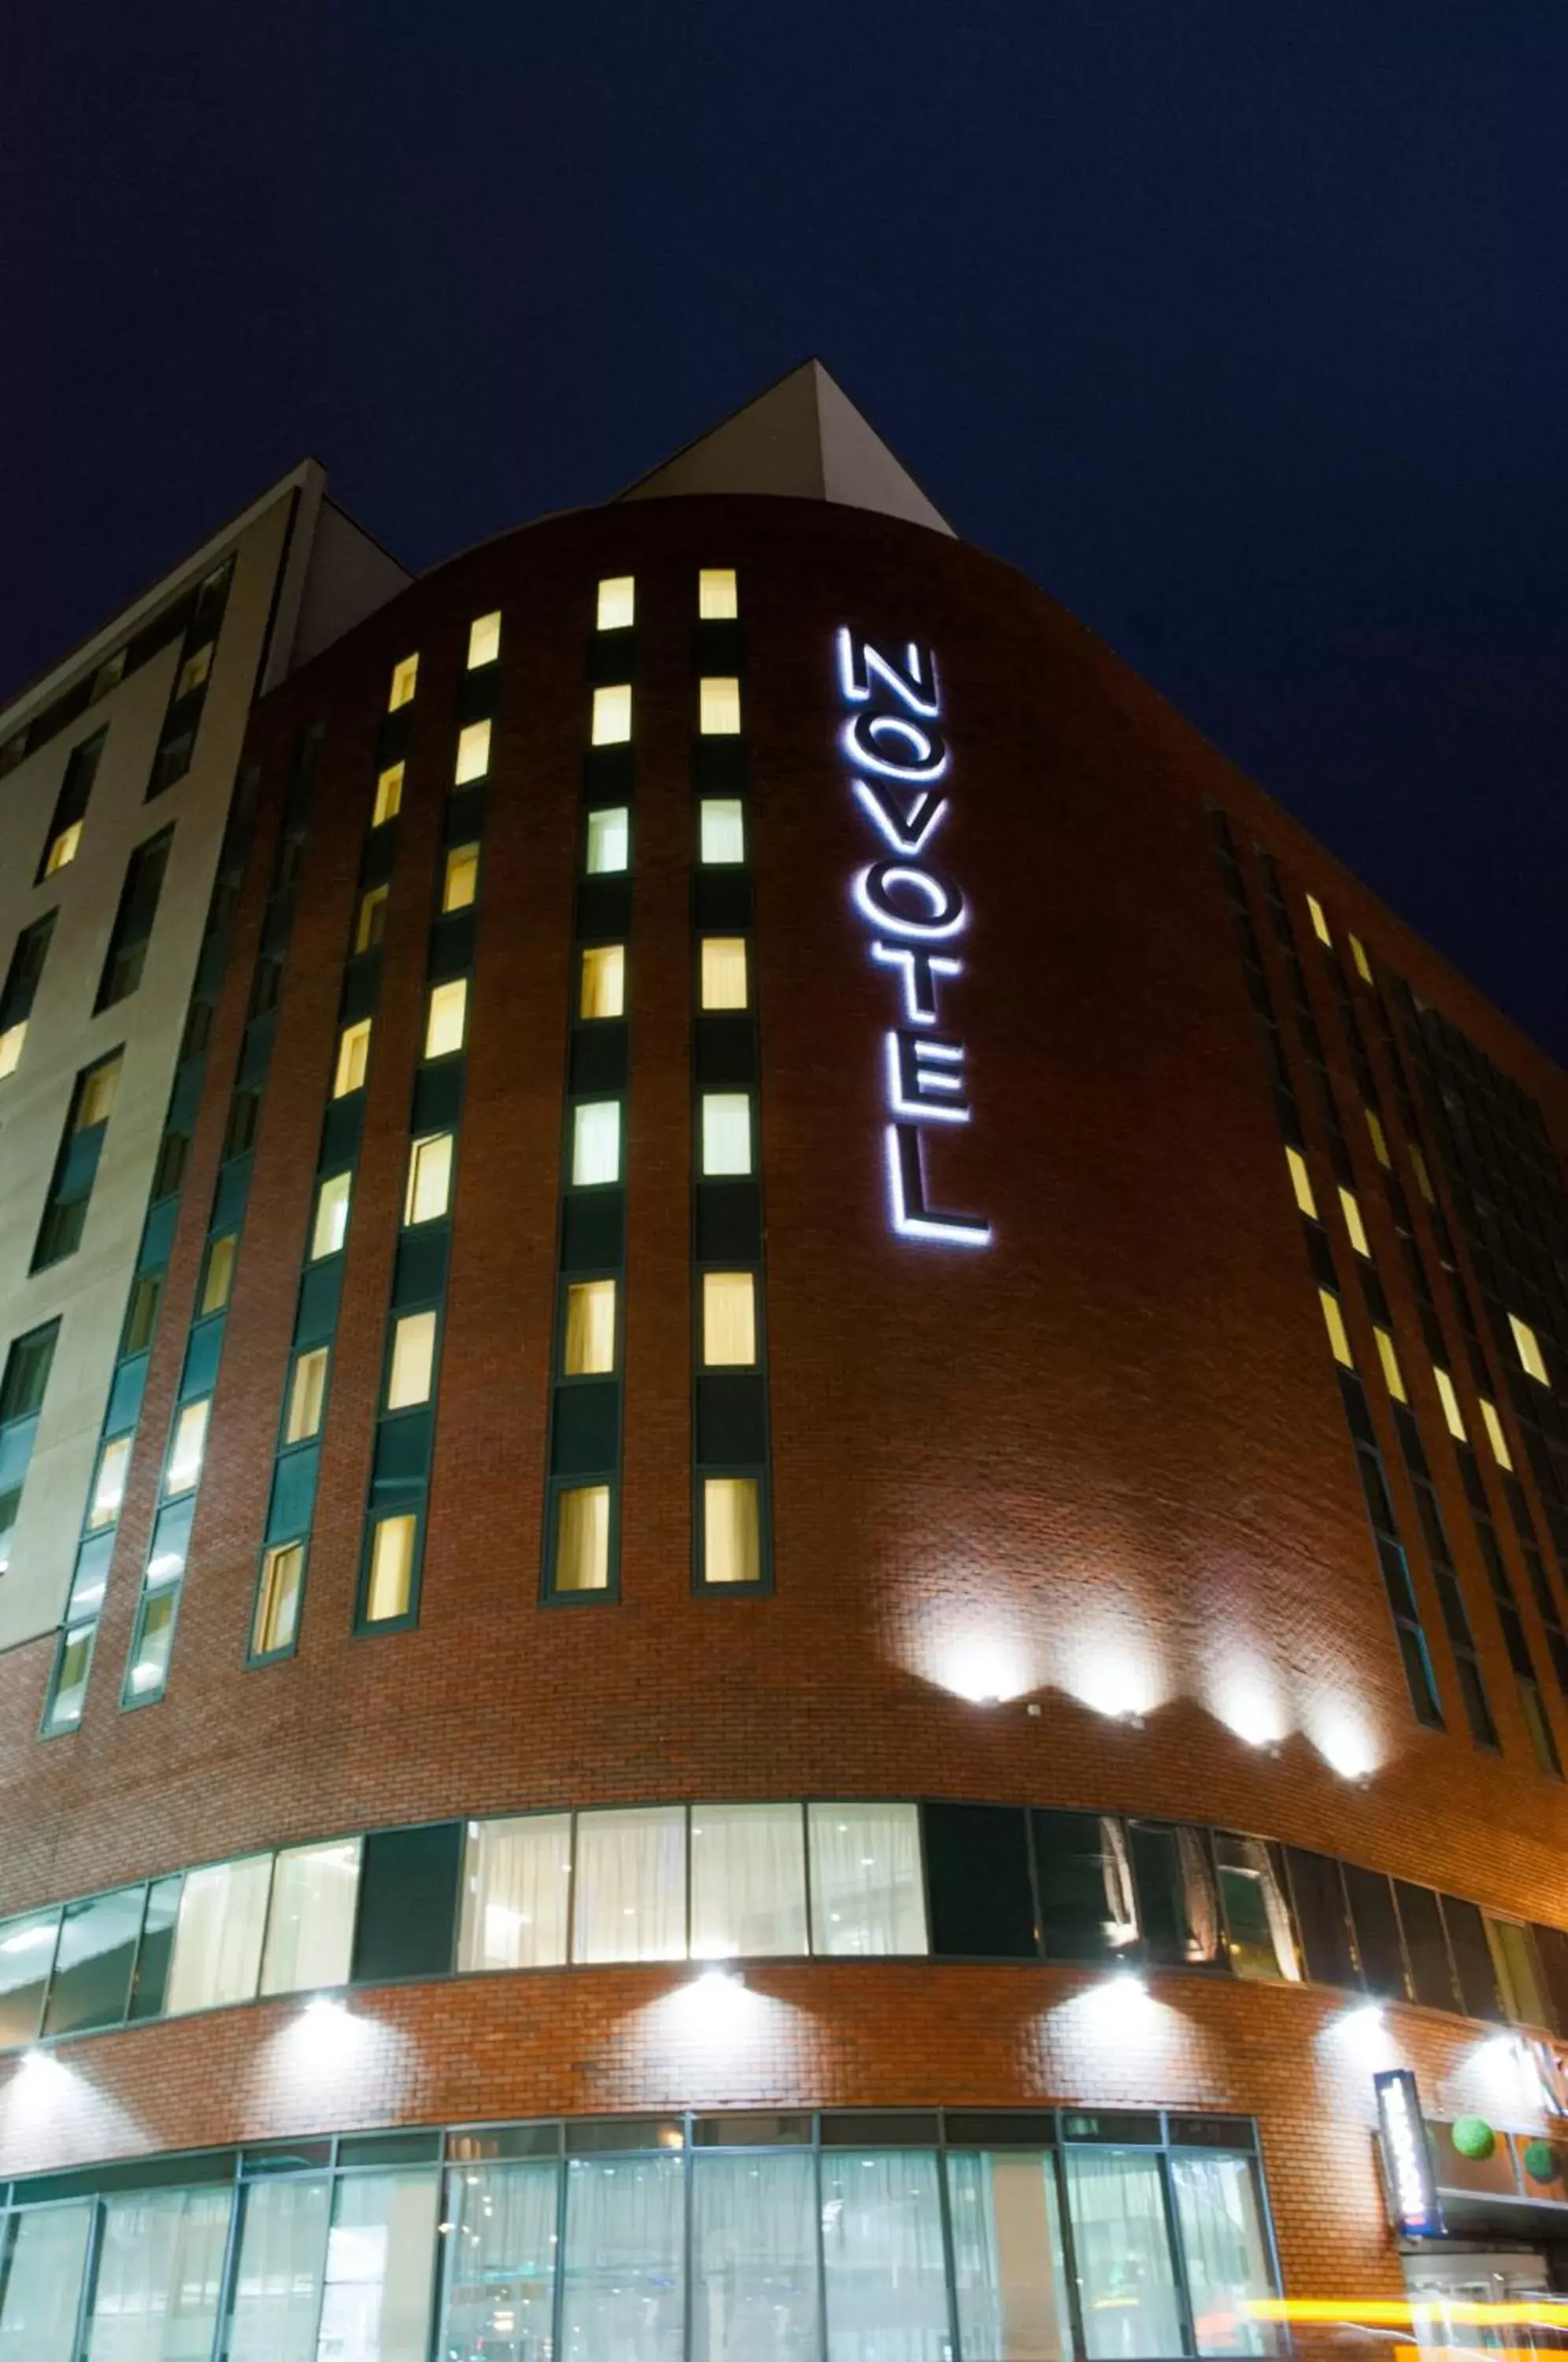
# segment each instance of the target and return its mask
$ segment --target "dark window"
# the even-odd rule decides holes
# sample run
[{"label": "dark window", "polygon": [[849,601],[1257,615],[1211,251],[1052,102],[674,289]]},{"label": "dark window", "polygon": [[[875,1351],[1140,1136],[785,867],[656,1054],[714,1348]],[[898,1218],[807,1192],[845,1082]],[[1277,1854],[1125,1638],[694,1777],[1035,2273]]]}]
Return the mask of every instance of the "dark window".
[{"label": "dark window", "polygon": [[178,1189],[182,1181],[190,1148],[190,1138],[182,1131],[172,1130],[165,1133],[160,1143],[153,1177],[151,1195],[154,1199],[169,1196]]},{"label": "dark window", "polygon": [[117,1051],[77,1075],[66,1127],[41,1220],[32,1264],[34,1272],[53,1264],[73,1252],[80,1242],[109,1118],[117,1087],[122,1054]]},{"label": "dark window", "polygon": [[36,1415],[41,1408],[60,1325],[58,1319],[35,1329],[12,1341],[0,1384],[0,1426]]},{"label": "dark window", "polygon": [[460,1821],[370,1833],[364,1842],[352,1969],[353,1981],[444,1975],[451,1971],[463,1830]]},{"label": "dark window", "polygon": [[1359,1983],[1353,1959],[1346,1906],[1339,1863],[1331,1858],[1287,1846],[1285,1851],[1307,1974],[1313,1981],[1354,1990]]},{"label": "dark window", "polygon": [[260,1106],[260,1094],[259,1090],[240,1089],[235,1092],[231,1103],[224,1149],[226,1158],[246,1153],[253,1146],[259,1127]]},{"label": "dark window", "polygon": [[1075,1812],[1035,1810],[1032,1815],[1042,1930],[1046,1958],[1058,1960],[1089,1961],[1130,1956],[1137,1936],[1129,1868],[1121,1825],[1108,1816]]},{"label": "dark window", "polygon": [[1345,1864],[1344,1878],[1363,1981],[1368,1992],[1380,1998],[1401,2001],[1409,1998],[1398,1921],[1388,1877],[1357,1866]]},{"label": "dark window", "polygon": [[166,830],[136,849],[130,858],[98,991],[95,1007],[99,1011],[128,996],[140,983],[171,844],[172,830]]},{"label": "dark window", "polygon": [[1559,2035],[1568,2031],[1568,1934],[1557,1929],[1536,1926],[1534,1933],[1552,2024]]},{"label": "dark window", "polygon": [[1021,1809],[930,1803],[922,1808],[930,1898],[931,1948],[933,1954],[1018,1959],[1037,1954],[1025,1816]]},{"label": "dark window", "polygon": [[1466,2015],[1496,2023],[1505,2023],[1507,2015],[1498,1988],[1496,1970],[1482,1914],[1477,1905],[1444,1895],[1441,1904],[1459,1983],[1462,2004]]},{"label": "dark window", "polygon": [[132,2022],[161,2015],[183,1879],[178,1874],[155,1882],[149,1890],[142,1934],[127,2014]]},{"label": "dark window", "polygon": [[1167,1826],[1134,1820],[1127,1827],[1144,1951],[1150,1961],[1165,1965],[1187,1966],[1214,1963],[1221,1955],[1218,1894],[1208,1832],[1201,1827]]},{"label": "dark window", "polygon": [[129,1302],[122,1350],[127,1355],[143,1352],[151,1345],[164,1274],[160,1270],[138,1274],[134,1281]]},{"label": "dark window", "polygon": [[45,2036],[117,2025],[126,2014],[147,1892],[140,1885],[66,1906],[43,2025]]},{"label": "dark window", "polygon": [[17,938],[7,971],[4,992],[0,996],[0,1034],[29,1016],[59,911],[50,911],[29,925]]}]

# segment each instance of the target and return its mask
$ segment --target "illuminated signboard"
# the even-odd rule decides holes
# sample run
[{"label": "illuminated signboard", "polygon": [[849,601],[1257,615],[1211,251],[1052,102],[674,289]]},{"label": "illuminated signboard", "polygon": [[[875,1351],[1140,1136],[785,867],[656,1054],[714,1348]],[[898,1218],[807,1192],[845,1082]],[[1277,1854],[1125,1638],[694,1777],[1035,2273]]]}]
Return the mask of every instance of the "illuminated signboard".
[{"label": "illuminated signboard", "polygon": [[1408,2236],[1441,2237],[1445,2228],[1414,2073],[1407,2070],[1391,2070],[1374,2076],[1386,2185],[1393,2213],[1399,2228]]},{"label": "illuminated signboard", "polygon": [[837,635],[837,682],[846,716],[839,737],[857,809],[876,840],[876,856],[853,879],[851,901],[867,932],[869,957],[894,983],[900,1021],[885,1035],[882,1065],[885,1167],[890,1223],[900,1236],[977,1248],[990,1243],[989,1221],[943,1209],[933,1201],[927,1162],[928,1133],[971,1121],[964,1042],[944,1025],[944,995],[965,968],[954,946],[968,923],[966,898],[956,880],[926,855],[951,806],[944,786],[952,762],[941,727],[941,696],[934,656],[912,643],[890,657],[846,626]]}]

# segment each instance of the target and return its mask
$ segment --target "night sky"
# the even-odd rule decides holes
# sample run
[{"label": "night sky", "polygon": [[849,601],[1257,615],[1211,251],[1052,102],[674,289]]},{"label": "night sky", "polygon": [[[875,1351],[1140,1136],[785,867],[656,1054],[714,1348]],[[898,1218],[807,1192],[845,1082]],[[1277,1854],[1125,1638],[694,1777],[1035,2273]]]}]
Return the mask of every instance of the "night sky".
[{"label": "night sky", "polygon": [[26,679],[307,451],[325,460],[341,502],[415,568],[542,511],[602,499],[814,350],[964,534],[1021,566],[1087,621],[1559,1056],[1568,1053],[1568,6],[1548,0],[799,0],[786,6],[378,0],[11,1],[0,36],[0,315],[6,326],[0,434],[0,684]]}]

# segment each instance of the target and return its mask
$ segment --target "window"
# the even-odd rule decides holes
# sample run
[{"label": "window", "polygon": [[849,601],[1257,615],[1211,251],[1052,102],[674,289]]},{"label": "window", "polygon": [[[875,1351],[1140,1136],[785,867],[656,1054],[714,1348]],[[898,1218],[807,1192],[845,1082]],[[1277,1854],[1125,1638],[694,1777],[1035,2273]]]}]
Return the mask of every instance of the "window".
[{"label": "window", "polygon": [[66,825],[52,837],[47,849],[42,874],[45,877],[53,875],[74,860],[82,834],[82,822],[76,821]]},{"label": "window", "polygon": [[298,1353],[293,1364],[283,1440],[288,1445],[309,1440],[319,1432],[324,1413],[328,1367],[328,1351],[325,1346]]},{"label": "window", "polygon": [[230,1297],[237,1242],[237,1232],[227,1232],[212,1239],[208,1246],[197,1315],[204,1319],[226,1308]]},{"label": "window", "polygon": [[490,768],[491,723],[487,717],[465,725],[458,734],[453,784],[460,786],[484,777]]},{"label": "window", "polygon": [[928,2149],[879,2152],[823,2152],[821,2169],[823,2258],[828,2352],[835,2362],[856,2362],[880,2353],[907,2357],[907,2362],[941,2362],[951,2351],[936,2156]]},{"label": "window", "polygon": [[1348,937],[1355,970],[1359,977],[1369,985],[1374,982],[1373,970],[1364,946],[1359,938],[1353,933]]},{"label": "window", "polygon": [[756,1277],[750,1271],[726,1272],[705,1271],[702,1275],[702,1360],[710,1367],[753,1367],[756,1361]]},{"label": "window", "polygon": [[28,1030],[28,1020],[21,1020],[0,1031],[0,1079],[13,1073],[19,1063]]},{"label": "window", "polygon": [[535,2362],[551,2352],[556,2276],[559,2168],[551,2158],[449,2170],[443,2220],[449,2225],[439,2354],[480,2356],[492,2352],[505,2362],[507,2339],[518,2362]]},{"label": "window", "polygon": [[72,1119],[72,1131],[80,1132],[106,1122],[115,1104],[121,1066],[121,1054],[117,1052],[85,1071],[81,1079],[78,1099]]},{"label": "window", "polygon": [[1486,1915],[1486,1933],[1507,2014],[1515,2024],[1545,2028],[1551,2024],[1551,2014],[1545,2001],[1534,1941],[1528,1926]]},{"label": "window", "polygon": [[815,1803],[808,1805],[812,1948],[816,1954],[865,1956],[921,1955],[928,1951],[916,1806],[905,1804]]},{"label": "window", "polygon": [[311,1241],[310,1260],[319,1260],[340,1251],[344,1245],[348,1221],[352,1175],[347,1171],[326,1177],[318,1186],[315,1214]]},{"label": "window", "polygon": [[749,1095],[743,1093],[704,1093],[701,1101],[701,1172],[706,1177],[749,1175],[752,1169],[751,1111]]},{"label": "window", "polygon": [[379,947],[383,943],[391,889],[383,884],[370,889],[362,895],[359,905],[354,935],[354,953],[359,955]]},{"label": "window", "polygon": [[[322,2356],[411,2356],[425,2350],[431,2309],[438,2174],[434,2167],[338,2178],[324,2274],[318,2351]],[[268,2351],[282,2355],[282,2345]]]},{"label": "window", "polygon": [[210,2353],[217,2324],[232,2197],[229,2188],[147,2191],[106,2199],[93,2290],[94,2323],[88,2362],[129,2362],[133,2356],[170,2362]]},{"label": "window", "polygon": [[591,743],[595,747],[627,743],[632,738],[632,690],[630,683],[596,688],[593,693],[591,729]]},{"label": "window", "polygon": [[1467,1440],[1466,1429],[1453,1381],[1449,1372],[1439,1365],[1433,1365],[1433,1374],[1447,1427],[1451,1435],[1460,1441]]},{"label": "window", "polygon": [[558,1495],[554,1588],[558,1593],[575,1594],[607,1590],[609,1582],[610,1491],[607,1484],[563,1488]]},{"label": "window", "polygon": [[703,568],[699,573],[699,619],[705,621],[734,621],[738,615],[736,575],[733,568]]},{"label": "window", "polygon": [[578,1815],[572,1955],[576,1962],[675,1959],[686,1957],[686,1813],[680,1805],[583,1811]]},{"label": "window", "polygon": [[171,701],[178,701],[204,685],[210,674],[214,646],[210,642],[195,650],[185,658],[176,678]]},{"label": "window", "polygon": [[172,841],[172,830],[166,830],[136,849],[130,856],[95,999],[95,1011],[101,1011],[131,995],[141,981]]},{"label": "window", "polygon": [[1420,1150],[1413,1143],[1407,1143],[1412,1167],[1415,1172],[1419,1191],[1425,1202],[1434,1206],[1437,1202],[1429,1170]]},{"label": "window", "polygon": [[449,1206],[454,1139],[452,1132],[442,1132],[419,1137],[411,1142],[403,1219],[407,1226],[445,1217]]},{"label": "window", "polygon": [[740,682],[734,677],[704,677],[699,682],[699,731],[702,735],[734,735],[742,732]]},{"label": "window", "polygon": [[635,577],[619,577],[602,579],[597,586],[596,627],[599,632],[629,628],[635,622]]},{"label": "window", "polygon": [[77,2318],[88,2237],[95,2210],[91,2201],[31,2208],[17,2214],[3,2300],[0,2303],[0,2351],[34,2362],[71,2362],[77,2350]]},{"label": "window", "polygon": [[372,827],[379,826],[396,817],[401,809],[405,766],[400,761],[381,770],[377,777],[371,822]]},{"label": "window", "polygon": [[618,1100],[579,1102],[573,1109],[571,1181],[574,1187],[612,1185],[620,1179],[621,1108]]},{"label": "window", "polygon": [[960,2342],[965,2356],[1072,2356],[1071,2315],[1053,2159],[1048,2152],[1012,2150],[972,2153],[952,2150],[947,2161]]},{"label": "window", "polygon": [[258,1657],[274,1654],[292,1646],[296,1632],[304,1569],[304,1551],[303,1542],[293,1541],[268,1547],[263,1559],[251,1639],[251,1652]]},{"label": "window", "polygon": [[189,1871],[183,1879],[165,1999],[165,2014],[171,2015],[250,1999],[257,1990],[271,1871],[271,1856],[263,1854]]},{"label": "window", "polygon": [[433,1309],[399,1317],[394,1326],[385,1408],[394,1410],[423,1404],[430,1398],[433,1379],[437,1316]]},{"label": "window", "polygon": [[622,944],[586,947],[581,954],[579,1017],[584,1021],[622,1018],[624,1012],[625,952]]},{"label": "window", "polygon": [[1391,1169],[1392,1161],[1382,1122],[1376,1111],[1369,1106],[1364,1110],[1375,1156],[1379,1164],[1386,1170]]},{"label": "window", "polygon": [[[30,1015],[59,913],[53,909],[19,933],[7,967],[4,989],[0,993],[0,1036]],[[0,1071],[10,1071],[10,1066],[0,1063]]]},{"label": "window", "polygon": [[122,1351],[127,1356],[146,1352],[150,1345],[155,1328],[164,1274],[160,1271],[139,1273],[134,1280],[127,1312]]},{"label": "window", "polygon": [[1293,1194],[1299,1211],[1309,1219],[1317,1220],[1317,1209],[1306,1160],[1299,1151],[1287,1145],[1286,1151]]},{"label": "window", "polygon": [[1331,945],[1332,939],[1322,905],[1313,894],[1308,893],[1305,898],[1313,931],[1320,941],[1326,945]]},{"label": "window", "polygon": [[679,2362],[683,2352],[683,2167],[679,2156],[644,2156],[614,2160],[579,2156],[569,2160],[567,2169],[566,2247],[571,2262],[562,2268],[560,2354],[574,2356],[636,2356],[636,2362]]},{"label": "window", "polygon": [[615,1368],[616,1282],[611,1277],[569,1284],[568,1289],[563,1358],[564,1374],[570,1376],[610,1374]]},{"label": "window", "polygon": [[137,1885],[65,1906],[41,2032],[48,2036],[116,2025],[125,2019],[134,1963],[145,1910],[146,1888]]},{"label": "window", "polygon": [[164,1496],[171,1496],[193,1489],[199,1480],[204,1451],[210,1405],[209,1397],[182,1405],[178,1413],[164,1482]]},{"label": "window", "polygon": [[747,947],[745,938],[707,936],[701,940],[701,1006],[705,1010],[744,1010],[748,1005]]},{"label": "window", "polygon": [[416,654],[401,660],[395,667],[392,673],[388,702],[388,712],[394,712],[412,701],[415,694],[419,659]]},{"label": "window", "polygon": [[803,1814],[799,1805],[784,1804],[693,1805],[690,1817],[691,1957],[701,1959],[797,1956],[807,1953],[806,1880]]},{"label": "window", "polygon": [[412,1512],[378,1519],[372,1529],[370,1565],[365,1621],[373,1623],[395,1619],[407,1615],[410,1610],[417,1518]]},{"label": "window", "polygon": [[745,858],[745,835],[743,806],[738,799],[703,798],[700,806],[700,855],[703,866],[724,866],[743,863]]},{"label": "window", "polygon": [[625,808],[596,808],[587,814],[586,874],[592,876],[624,873],[629,866],[629,811]]},{"label": "window", "polygon": [[500,654],[502,616],[499,610],[489,614],[475,619],[470,625],[467,661],[469,669],[476,669],[496,661]]},{"label": "window", "polygon": [[1353,1369],[1354,1363],[1338,1296],[1331,1290],[1320,1288],[1319,1295],[1332,1352],[1337,1362],[1342,1366]]},{"label": "window", "polygon": [[260,1978],[262,1993],[276,1993],[341,1985],[348,1980],[361,1843],[356,1838],[295,1847],[280,1851],[275,1860]]},{"label": "window", "polygon": [[755,1477],[709,1477],[703,1479],[703,1582],[708,1584],[756,1584],[761,1580],[758,1484]]},{"label": "window", "polygon": [[1130,1953],[1139,1937],[1130,1853],[1123,1824],[1110,1816],[1074,1811],[1037,1810],[1032,1815],[1042,1932],[1047,1959],[1081,1962],[1113,1960]]},{"label": "window", "polygon": [[427,1059],[452,1054],[463,1048],[468,999],[468,978],[458,977],[433,987],[430,996],[423,1054]]},{"label": "window", "polygon": [[1408,1400],[1392,1335],[1382,1326],[1374,1324],[1374,1335],[1386,1385],[1391,1396],[1401,1404]]},{"label": "window", "polygon": [[33,1330],[14,1341],[7,1354],[4,1374],[0,1381],[0,1426],[36,1415],[41,1408],[60,1325],[57,1319]]},{"label": "window", "polygon": [[295,2362],[315,2354],[328,2235],[328,2217],[333,2186],[329,2176],[311,2176],[252,2181],[244,2188],[242,2224],[235,2269],[229,2349],[235,2362],[263,2362],[263,2356]]},{"label": "window", "polygon": [[1079,2284],[1086,2352],[1090,2362],[1111,2362],[1127,2354],[1178,2354],[1183,2347],[1158,2154],[1146,2149],[1068,2145],[1065,2152],[1068,2200]]},{"label": "window", "polygon": [[476,900],[480,863],[480,845],[474,841],[448,848],[446,858],[441,907],[444,915],[472,906]]},{"label": "window", "polygon": [[1349,1188],[1340,1186],[1339,1196],[1346,1228],[1353,1248],[1359,1256],[1371,1260],[1371,1251],[1357,1199]]},{"label": "window", "polygon": [[123,1503],[133,1438],[127,1435],[106,1441],[101,1450],[86,1521],[90,1531],[98,1531],[116,1523]]},{"label": "window", "polygon": [[1522,1367],[1534,1379],[1543,1385],[1550,1385],[1548,1371],[1539,1340],[1533,1329],[1515,1314],[1509,1311],[1507,1318]]},{"label": "window", "polygon": [[91,794],[108,734],[105,727],[73,746],[69,755],[38,873],[39,881],[58,872],[75,857]]},{"label": "window", "polygon": [[468,1824],[457,1965],[460,1971],[559,1966],[567,1959],[571,1860],[569,1813],[475,1822]]},{"label": "window", "polygon": [[1216,1865],[1231,1970],[1238,1976],[1257,1981],[1299,1981],[1301,1973],[1289,1914],[1273,1850],[1258,1840],[1220,1832],[1215,1837]]},{"label": "window", "polygon": [[339,1033],[332,1094],[333,1098],[339,1098],[358,1091],[365,1086],[371,1032],[371,1019],[366,1018],[344,1028]]},{"label": "window", "polygon": [[1512,1470],[1513,1464],[1506,1436],[1496,1407],[1486,1397],[1482,1396],[1478,1398],[1484,1424],[1494,1457],[1499,1466],[1508,1471]]}]

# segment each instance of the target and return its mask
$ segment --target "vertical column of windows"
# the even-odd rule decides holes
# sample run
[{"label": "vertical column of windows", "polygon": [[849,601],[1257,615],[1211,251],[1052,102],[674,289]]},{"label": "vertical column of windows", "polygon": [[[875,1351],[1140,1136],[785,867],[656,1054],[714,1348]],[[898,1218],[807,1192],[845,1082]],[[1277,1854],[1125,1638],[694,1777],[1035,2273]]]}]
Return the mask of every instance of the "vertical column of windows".
[{"label": "vertical column of windows", "polygon": [[60,1327],[58,1318],[12,1341],[0,1381],[0,1576],[9,1570],[15,1530]]},{"label": "vertical column of windows", "polygon": [[1306,1138],[1232,833],[1223,812],[1210,809],[1210,829],[1242,963],[1243,977],[1285,1147],[1287,1167],[1338,1377],[1341,1396],[1413,1713],[1423,1727],[1444,1727],[1428,1642],[1387,1485],[1382,1455],[1345,1325],[1337,1270],[1320,1217],[1306,1157]]},{"label": "vertical column of windows", "polygon": [[[250,769],[238,781],[222,845],[139,1246],[68,1601],[47,1688],[40,1735],[52,1736],[76,1727],[83,1709],[101,1611],[180,1200],[180,1187],[203,1084],[210,1031],[226,968],[233,918],[248,848],[259,784],[258,774]],[[232,1240],[226,1251],[208,1252],[201,1300],[212,1311],[226,1300],[232,1267]]]},{"label": "vertical column of windows", "polygon": [[105,725],[76,744],[70,751],[34,881],[39,883],[66,866],[76,858],[93,788],[106,742],[109,728]]},{"label": "vertical column of windows", "polygon": [[580,873],[575,889],[543,1575],[544,1597],[562,1603],[613,1596],[618,1593],[625,1257],[625,1130],[629,1057],[632,818],[635,798],[634,701],[636,664],[635,579],[617,576],[600,581],[589,654],[590,733],[580,802]]},{"label": "vertical column of windows", "polygon": [[742,711],[744,649],[734,570],[708,568],[700,572],[693,646],[696,704],[692,760],[699,853],[692,881],[693,964],[696,1008],[693,1025],[693,1577],[700,1590],[754,1591],[767,1587],[771,1573],[764,1272],[758,1121],[759,1045],[755,998],[754,881],[749,861],[749,768]]},{"label": "vertical column of windows", "polygon": [[0,1079],[16,1071],[21,1058],[31,1012],[59,912],[58,908],[45,912],[19,933],[8,964],[4,988],[0,993]]},{"label": "vertical column of windows", "polygon": [[182,778],[190,768],[234,568],[232,555],[210,573],[199,586],[182,640],[180,657],[146,794],[149,800]]},{"label": "vertical column of windows", "polygon": [[122,1686],[121,1705],[133,1708],[158,1701],[165,1692],[240,1238],[250,1187],[260,1109],[273,1048],[282,984],[319,758],[321,729],[306,731],[296,756],[282,824],[210,1213],[204,1254],[180,1376],[155,1518]]}]

